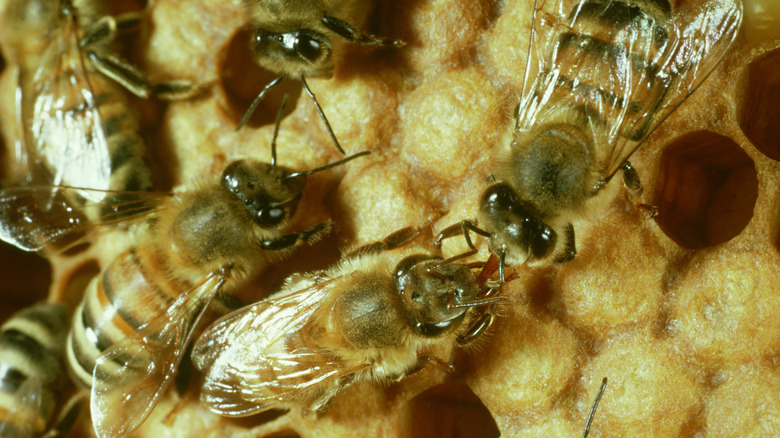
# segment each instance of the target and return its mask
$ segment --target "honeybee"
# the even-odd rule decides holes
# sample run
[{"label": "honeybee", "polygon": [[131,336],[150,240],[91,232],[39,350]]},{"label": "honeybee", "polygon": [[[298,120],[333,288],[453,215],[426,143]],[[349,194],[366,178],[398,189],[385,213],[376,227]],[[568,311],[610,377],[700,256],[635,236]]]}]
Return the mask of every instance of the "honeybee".
[{"label": "honeybee", "polygon": [[476,310],[494,307],[500,300],[493,289],[484,289],[486,279],[496,269],[484,269],[477,277],[471,270],[483,264],[461,264],[424,251],[408,249],[393,253],[384,251],[403,246],[419,233],[407,227],[390,235],[381,242],[363,247],[344,256],[336,266],[324,271],[290,277],[280,292],[266,299],[228,314],[206,329],[194,346],[192,356],[195,366],[206,374],[200,398],[210,410],[225,416],[246,416],[274,408],[302,407],[306,412],[323,413],[340,389],[355,381],[388,382],[402,377],[430,361],[443,362],[423,353],[429,348],[458,342],[464,345],[486,329],[486,318]]},{"label": "honeybee", "polygon": [[522,96],[516,110],[514,132],[508,151],[500,158],[495,174],[497,181],[486,189],[481,197],[478,222],[466,221],[444,229],[437,241],[460,230],[488,237],[491,250],[506,264],[565,262],[576,256],[573,222],[605,206],[604,190],[619,169],[632,196],[641,196],[641,184],[628,159],[654,129],[697,88],[720,60],[737,34],[742,16],[741,1],[732,0],[676,2],[673,8],[667,0],[543,0],[535,2]]},{"label": "honeybee", "polygon": [[[39,184],[66,185],[101,190],[149,190],[151,186],[150,175],[144,159],[145,147],[139,134],[137,116],[131,109],[123,88],[142,98],[147,98],[154,94],[162,98],[179,98],[189,96],[194,89],[189,82],[182,81],[153,85],[134,67],[110,51],[110,46],[118,31],[138,25],[142,19],[140,13],[128,13],[113,17],[105,14],[103,2],[95,0],[9,0],[4,13],[4,48],[16,62],[18,78],[16,97],[16,144],[14,150],[17,172],[24,172],[16,180]],[[94,191],[82,194],[92,196],[88,201],[99,201],[105,192]]]},{"label": "honeybee", "polygon": [[[142,423],[170,384],[197,323],[213,298],[233,292],[264,267],[288,254],[297,246],[313,243],[329,230],[331,223],[320,223],[300,232],[287,232],[302,195],[308,175],[342,164],[369,152],[363,152],[315,169],[298,172],[276,165],[274,137],[271,163],[248,159],[234,161],[227,166],[219,179],[212,177],[200,179],[171,195],[140,192],[114,193],[113,200],[122,199],[123,205],[90,204],[70,209],[58,209],[59,215],[47,214],[45,223],[37,219],[41,203],[65,192],[86,190],[72,187],[28,186],[0,190],[0,238],[23,249],[39,249],[77,232],[97,233],[101,227],[136,224],[138,234],[136,244],[115,258],[87,288],[84,299],[76,310],[66,349],[66,363],[74,382],[91,394],[92,418],[98,437],[112,437],[129,433]],[[108,207],[123,209],[123,216],[106,214],[91,222],[81,219],[89,207],[105,211]]]},{"label": "honeybee", "polygon": [[13,314],[0,328],[0,436],[26,438],[40,435],[46,428],[49,423],[56,404],[55,392],[61,380],[63,368],[62,358],[65,345],[65,336],[68,324],[68,316],[65,308],[62,304],[39,303]]},{"label": "honeybee", "polygon": [[349,23],[333,16],[334,12],[343,6],[344,0],[298,0],[290,1],[268,0],[243,0],[249,14],[252,31],[250,46],[254,62],[263,68],[281,74],[266,86],[254,100],[238,125],[237,130],[245,124],[267,92],[283,80],[288,75],[300,77],[303,88],[313,102],[336,148],[343,154],[344,153],[321,107],[306,81],[306,77],[331,77],[334,66],[333,54],[339,52],[336,41],[331,39],[331,34],[336,34],[349,43],[370,46],[394,46],[399,47],[406,44],[400,40],[393,40],[362,33]]}]

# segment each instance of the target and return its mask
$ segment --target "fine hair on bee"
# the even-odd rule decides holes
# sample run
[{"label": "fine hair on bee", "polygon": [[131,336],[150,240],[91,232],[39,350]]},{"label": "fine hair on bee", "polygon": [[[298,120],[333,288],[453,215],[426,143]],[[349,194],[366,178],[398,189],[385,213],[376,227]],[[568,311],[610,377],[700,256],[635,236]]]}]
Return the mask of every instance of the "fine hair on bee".
[{"label": "fine hair on bee", "polygon": [[305,413],[324,414],[340,389],[355,382],[368,381],[380,384],[398,380],[433,362],[451,370],[446,362],[430,354],[430,350],[468,343],[487,328],[480,316],[471,310],[494,306],[502,300],[498,296],[483,296],[485,288],[471,270],[482,268],[483,263],[457,264],[458,257],[447,260],[423,250],[405,247],[420,233],[417,229],[404,228],[377,242],[347,252],[334,267],[308,274],[298,274],[288,278],[281,291],[261,301],[230,313],[208,327],[194,345],[192,356],[193,362],[205,375],[201,395],[202,402],[213,411],[224,416],[245,416],[276,408],[299,408]]},{"label": "fine hair on bee", "polygon": [[18,311],[0,326],[0,437],[30,437],[42,434],[50,423],[57,401],[57,394],[62,383],[63,367],[62,359],[65,345],[65,337],[69,319],[65,305],[41,302]]},{"label": "fine hair on bee", "polygon": [[237,131],[247,122],[257,106],[269,91],[288,76],[299,77],[304,90],[311,99],[333,143],[338,151],[345,154],[331,127],[329,122],[318,101],[306,82],[306,77],[331,77],[334,66],[332,56],[334,45],[329,34],[335,34],[349,43],[367,46],[380,47],[389,46],[400,47],[406,45],[403,41],[383,38],[359,32],[353,25],[332,15],[341,1],[296,0],[283,2],[277,0],[243,0],[250,17],[250,25],[253,33],[250,44],[253,60],[260,66],[280,75],[266,85],[250,105],[237,126]]},{"label": "fine hair on bee", "polygon": [[0,190],[0,238],[24,250],[42,249],[74,233],[86,233],[86,238],[95,238],[101,229],[112,229],[132,223],[141,223],[132,245],[110,261],[86,288],[85,296],[75,311],[66,346],[66,364],[73,381],[90,397],[92,420],[97,435],[102,438],[128,434],[142,423],[171,384],[197,324],[216,296],[232,295],[263,269],[287,256],[297,247],[314,243],[331,229],[330,221],[319,223],[297,233],[289,230],[309,175],[343,164],[369,153],[365,151],[313,169],[298,171],[277,164],[273,138],[271,163],[250,159],[239,159],[228,164],[220,176],[201,177],[171,194],[139,192],[120,192],[122,200],[133,207],[120,216],[109,213],[88,221],[80,219],[85,209],[94,208],[101,211],[107,206],[99,202],[65,210],[52,222],[52,216],[38,217],[42,200],[64,192],[85,190],[70,187],[50,186],[22,186]]},{"label": "fine hair on bee", "polygon": [[[141,98],[182,99],[193,95],[199,90],[188,81],[174,81],[166,83],[151,83],[145,74],[116,54],[111,47],[118,33],[138,27],[142,20],[142,12],[128,12],[115,16],[107,15],[108,4],[97,0],[9,0],[4,13],[3,48],[15,61],[17,80],[13,157],[15,161],[13,181],[26,183],[64,185],[97,190],[143,191],[152,189],[150,173],[145,158],[145,144],[139,133],[138,117],[131,105],[125,90]],[[73,202],[98,202],[103,192],[83,192],[92,198]]]},{"label": "fine hair on bee", "polygon": [[[633,201],[643,193],[639,175],[628,160],[654,129],[692,93],[718,64],[737,34],[742,19],[742,4],[737,0],[695,0],[671,4],[666,0],[536,0],[533,9],[522,95],[515,111],[515,120],[511,140],[497,160],[494,170],[495,179],[482,193],[476,218],[446,227],[437,238],[437,242],[452,235],[472,232],[488,239],[491,252],[499,254],[501,266],[518,264],[539,265],[568,262],[576,256],[574,223],[592,218],[603,212],[619,187],[609,183],[618,171]],[[639,204],[652,212],[655,208]]]}]

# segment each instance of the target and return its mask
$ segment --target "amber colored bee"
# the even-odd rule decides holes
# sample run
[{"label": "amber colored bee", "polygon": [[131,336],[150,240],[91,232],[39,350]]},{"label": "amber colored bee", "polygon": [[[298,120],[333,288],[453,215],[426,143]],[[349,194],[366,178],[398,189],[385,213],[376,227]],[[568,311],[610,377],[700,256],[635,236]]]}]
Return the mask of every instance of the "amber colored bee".
[{"label": "amber colored bee", "polygon": [[[336,166],[368,153],[363,152],[316,169],[298,172],[275,164],[275,137],[271,164],[250,159],[232,161],[219,177],[202,178],[169,195],[143,192],[114,193],[111,206],[104,203],[89,204],[76,208],[59,208],[42,211],[42,205],[66,192],[85,190],[68,187],[32,186],[11,188],[0,191],[0,238],[25,250],[40,249],[76,232],[98,233],[100,226],[116,227],[134,222],[138,233],[135,245],[119,255],[89,285],[73,319],[73,325],[67,340],[67,366],[74,381],[86,391],[91,391],[91,413],[98,437],[112,437],[129,433],[142,423],[170,384],[197,322],[215,296],[233,292],[266,266],[288,255],[297,246],[313,243],[329,230],[330,223],[321,223],[301,232],[289,232],[288,228],[303,193],[307,175]],[[92,222],[82,219],[90,208],[106,211],[109,207],[122,210],[121,216],[107,214]]]},{"label": "amber colored bee", "polygon": [[616,173],[621,169],[624,183],[635,198],[641,195],[639,176],[627,160],[654,129],[696,89],[718,63],[737,34],[742,16],[741,2],[737,0],[694,0],[673,5],[667,0],[538,0],[534,8],[522,97],[516,111],[514,132],[508,149],[495,169],[496,182],[486,189],[481,198],[477,224],[469,220],[445,230],[437,240],[460,231],[470,230],[489,238],[490,248],[507,264],[563,262],[573,259],[576,253],[573,222],[596,214],[604,208],[606,187]]},{"label": "amber colored bee", "polygon": [[244,416],[275,408],[301,407],[306,412],[323,413],[331,400],[341,388],[355,381],[388,382],[402,377],[434,359],[423,352],[438,346],[469,342],[486,329],[488,319],[478,311],[494,307],[501,297],[490,297],[496,290],[485,288],[486,278],[496,268],[484,270],[477,277],[471,270],[479,266],[458,263],[421,250],[409,249],[390,251],[407,243],[419,233],[406,227],[380,242],[362,247],[344,256],[336,266],[324,271],[290,277],[280,292],[266,299],[228,314],[209,327],[195,343],[192,354],[193,362],[205,375],[200,399],[213,411],[224,416]]},{"label": "amber colored bee", "polygon": [[62,358],[65,346],[65,338],[69,321],[65,307],[59,304],[39,303],[13,314],[0,328],[0,436],[9,437],[30,438],[41,435],[49,423],[57,401],[56,394],[63,372],[63,363]]},{"label": "amber colored bee", "polygon": [[343,0],[294,0],[290,1],[268,0],[243,0],[250,17],[252,32],[250,47],[254,61],[263,68],[281,75],[265,87],[253,102],[238,125],[238,130],[244,125],[266,93],[288,75],[301,78],[303,88],[312,100],[327,129],[332,140],[339,152],[344,153],[319,103],[307,84],[306,77],[330,77],[334,67],[333,59],[336,48],[332,38],[334,34],[350,43],[371,46],[404,46],[404,41],[392,40],[362,33],[352,25],[334,16],[334,12],[342,7]]},{"label": "amber colored bee", "polygon": [[[21,174],[15,180],[41,184],[65,185],[100,190],[147,190],[151,188],[149,171],[144,160],[145,146],[139,134],[137,116],[130,106],[123,88],[144,99],[154,95],[164,98],[181,98],[189,95],[196,89],[185,81],[154,85],[137,69],[112,52],[111,45],[119,30],[135,27],[141,22],[141,13],[128,13],[115,17],[106,14],[104,2],[93,0],[9,0],[3,16],[3,46],[17,67],[18,83],[16,98],[15,170]],[[102,196],[104,192],[88,192],[90,196]]]}]

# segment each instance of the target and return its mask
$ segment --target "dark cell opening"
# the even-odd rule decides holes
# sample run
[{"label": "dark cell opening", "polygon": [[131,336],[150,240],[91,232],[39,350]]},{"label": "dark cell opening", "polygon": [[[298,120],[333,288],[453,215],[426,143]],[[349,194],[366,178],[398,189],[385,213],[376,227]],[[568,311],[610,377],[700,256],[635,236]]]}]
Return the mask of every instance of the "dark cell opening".
[{"label": "dark cell opening", "polygon": [[751,64],[749,68],[747,89],[742,110],[740,126],[746,136],[756,148],[769,157],[775,160],[780,160],[780,73],[780,50],[776,50]]},{"label": "dark cell opening", "polygon": [[[223,63],[220,70],[220,81],[228,100],[230,114],[237,125],[254,100],[268,83],[272,81],[280,75],[261,68],[253,62],[249,46],[250,32],[243,28],[234,34],[227,46]],[[257,127],[274,123],[285,93],[289,95],[289,100],[285,115],[291,113],[301,93],[302,88],[299,78],[288,77],[270,91],[260,103],[248,121],[246,125],[250,127]]]},{"label": "dark cell opening", "polygon": [[437,437],[441,438],[460,437],[478,437],[487,438],[500,436],[500,432],[494,419],[486,407],[468,386],[460,382],[447,382],[427,390],[416,397],[411,402],[411,437],[418,438]]},{"label": "dark cell opening", "polygon": [[710,132],[702,131],[690,133],[680,138],[666,148],[662,154],[660,171],[655,188],[654,203],[658,208],[657,222],[665,233],[683,247],[695,249],[713,246],[727,241],[739,234],[752,218],[758,187],[757,174],[752,160],[732,139]]},{"label": "dark cell opening", "polygon": [[0,242],[0,322],[5,321],[11,314],[46,298],[48,294],[52,276],[49,264],[46,260],[34,253],[25,252],[7,244]]}]

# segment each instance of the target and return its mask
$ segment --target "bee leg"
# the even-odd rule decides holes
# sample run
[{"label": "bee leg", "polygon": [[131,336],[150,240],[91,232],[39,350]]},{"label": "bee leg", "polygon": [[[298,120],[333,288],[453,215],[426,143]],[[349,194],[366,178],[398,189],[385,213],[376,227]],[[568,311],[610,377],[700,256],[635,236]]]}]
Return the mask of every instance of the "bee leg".
[{"label": "bee leg", "polygon": [[432,364],[436,366],[447,374],[451,374],[456,372],[454,365],[448,363],[437,357],[429,355],[422,355],[418,357],[417,365],[410,370],[397,378],[396,380],[399,381],[406,377],[414,374],[420,371],[430,364]]},{"label": "bee leg", "polygon": [[440,232],[435,239],[434,244],[437,248],[441,248],[442,241],[447,238],[462,234],[469,248],[473,250],[476,250],[470,236],[469,231],[472,231],[477,234],[486,237],[491,237],[490,233],[478,227],[474,220],[464,220],[459,223],[454,224],[447,227]]},{"label": "bee leg", "polygon": [[143,98],[148,98],[153,94],[164,100],[172,100],[188,98],[201,91],[201,87],[195,87],[190,81],[182,80],[156,84],[151,84],[141,71],[116,55],[108,52],[102,48],[115,39],[118,30],[125,30],[137,26],[141,20],[141,15],[137,13],[127,13],[118,17],[104,16],[87,29],[80,41],[80,45],[85,48],[85,53],[96,69],[121,85],[136,96]]},{"label": "bee leg", "polygon": [[576,252],[575,235],[573,226],[570,222],[565,228],[565,240],[564,251],[555,258],[553,262],[560,263],[564,263],[572,260],[575,258],[577,251]]},{"label": "bee leg", "polygon": [[[630,163],[627,160],[621,168],[623,175],[624,184],[629,191],[629,196],[632,202],[636,202],[643,194],[643,189],[639,175]],[[649,213],[652,219],[657,215],[657,207],[655,206],[643,203],[638,203],[638,206]]]},{"label": "bee leg", "polygon": [[44,438],[56,438],[68,436],[74,425],[77,421],[83,411],[83,407],[87,399],[85,394],[79,392],[70,397],[60,411],[56,420],[52,427],[41,437]]},{"label": "bee leg", "polygon": [[355,376],[346,376],[334,382],[332,387],[323,392],[310,402],[307,408],[302,409],[302,416],[314,416],[315,418],[319,418],[326,414],[330,409],[332,400],[340,390],[353,382]]},{"label": "bee leg", "polygon": [[336,148],[342,155],[346,154],[345,152],[339,143],[332,129],[330,124],[314,94],[309,88],[304,76],[301,76],[302,85],[304,90],[312,100],[318,113],[324,122],[330,137]]},{"label": "bee leg", "polygon": [[285,250],[290,249],[296,246],[306,245],[310,245],[321,239],[323,236],[329,232],[332,226],[330,222],[324,222],[311,227],[303,232],[288,234],[278,238],[260,241],[260,245],[263,250]]},{"label": "bee leg", "polygon": [[355,27],[340,19],[326,15],[320,20],[324,25],[331,30],[342,37],[351,42],[363,45],[374,46],[390,46],[401,47],[407,45],[403,40],[394,40],[361,33]]},{"label": "bee leg", "polygon": [[486,311],[483,314],[469,329],[465,334],[456,336],[458,344],[462,346],[471,343],[488,329],[492,323],[493,319],[493,313],[495,309],[495,303]]},{"label": "bee leg", "polygon": [[390,234],[381,241],[367,244],[357,248],[349,253],[345,257],[348,259],[371,254],[377,254],[387,250],[391,250],[405,245],[413,240],[421,234],[420,230],[413,227],[407,227]]}]

